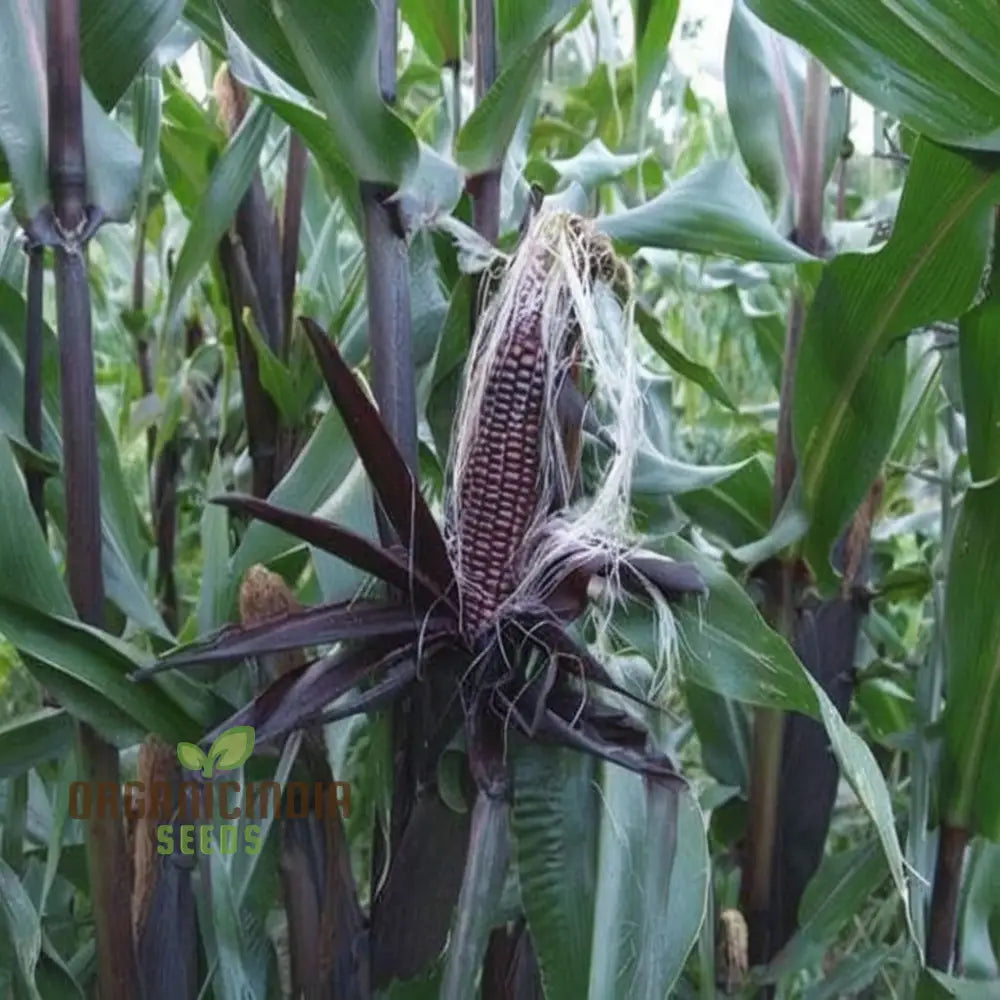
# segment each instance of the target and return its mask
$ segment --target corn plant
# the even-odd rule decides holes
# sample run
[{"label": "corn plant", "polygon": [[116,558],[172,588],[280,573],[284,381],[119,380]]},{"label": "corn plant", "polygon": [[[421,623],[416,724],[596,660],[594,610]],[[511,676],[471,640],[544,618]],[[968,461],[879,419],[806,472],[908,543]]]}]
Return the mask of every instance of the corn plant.
[{"label": "corn plant", "polygon": [[[20,0],[0,6],[0,741],[0,996],[573,998],[979,996],[996,988],[995,668],[996,356],[997,15],[988,3],[748,0],[690,10],[672,0],[343,0],[335,9],[317,0]],[[725,111],[680,70],[693,37],[720,58]],[[234,787],[265,808],[220,815]]]}]

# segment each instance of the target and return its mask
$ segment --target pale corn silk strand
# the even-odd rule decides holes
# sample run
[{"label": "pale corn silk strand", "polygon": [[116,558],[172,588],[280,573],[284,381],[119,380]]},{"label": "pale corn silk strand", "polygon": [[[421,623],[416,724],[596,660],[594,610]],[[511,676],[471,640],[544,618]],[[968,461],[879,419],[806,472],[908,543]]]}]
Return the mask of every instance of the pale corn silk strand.
[{"label": "pale corn silk strand", "polygon": [[[544,381],[538,442],[538,469],[529,521],[507,573],[510,584],[491,611],[492,622],[545,596],[565,573],[602,552],[611,565],[591,613],[598,636],[604,635],[620,598],[619,564],[635,546],[630,504],[632,473],[637,452],[648,447],[640,364],[628,335],[634,324],[631,274],[614,253],[610,243],[588,220],[566,213],[542,212],[533,222],[516,253],[505,262],[495,293],[481,304],[473,348],[456,417],[447,474],[446,522],[448,543],[460,582],[469,578],[464,569],[471,554],[463,551],[468,518],[480,515],[463,509],[459,499],[470,488],[488,488],[466,480],[473,473],[471,459],[486,417],[484,409],[491,383],[511,360],[516,331],[535,325],[544,361]],[[597,471],[595,491],[571,506],[553,513],[560,499],[570,496],[573,473],[558,415],[557,394],[575,360],[595,387],[590,403],[617,447]],[[648,596],[655,610],[658,658],[654,688],[661,688],[676,657],[677,635],[672,614],[664,598],[650,587]],[[612,288],[626,288],[626,302],[622,308]]]}]

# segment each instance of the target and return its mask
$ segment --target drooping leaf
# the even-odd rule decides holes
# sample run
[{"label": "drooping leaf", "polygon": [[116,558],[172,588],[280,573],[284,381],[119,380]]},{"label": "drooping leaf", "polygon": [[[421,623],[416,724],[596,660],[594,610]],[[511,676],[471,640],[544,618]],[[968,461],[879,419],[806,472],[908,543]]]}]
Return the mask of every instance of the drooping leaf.
[{"label": "drooping leaf", "polygon": [[[181,647],[138,673],[134,679],[143,680],[160,671],[198,663],[229,661],[302,647],[327,644],[352,639],[397,636],[405,638],[418,633],[422,624],[421,619],[408,609],[371,602],[358,601],[351,605],[321,605],[248,627],[230,626],[203,640]],[[429,619],[430,623],[440,627],[444,623],[438,619]]]},{"label": "drooping leaf", "polygon": [[[674,536],[657,547],[666,554],[695,564],[710,587],[710,597],[700,610],[679,605],[674,612],[682,637],[679,648],[685,679],[746,704],[800,712],[822,721],[842,772],[874,825],[900,898],[907,901],[907,885],[890,796],[884,777],[867,744],[849,728],[820,685],[806,671],[785,640],[765,623],[747,594],[735,580],[691,546]],[[623,632],[640,650],[649,641],[626,625]],[[908,928],[914,932],[907,907]]]},{"label": "drooping leaf", "polygon": [[258,520],[271,524],[292,535],[338,557],[394,586],[402,592],[421,594],[424,602],[430,604],[441,596],[438,590],[404,559],[356,534],[330,522],[279,508],[253,497],[229,494],[213,498],[215,502],[239,512],[249,514]]},{"label": "drooping leaf", "polygon": [[1000,35],[1000,10],[989,0],[953,4],[946,0],[886,4],[878,0],[799,0],[792,5],[781,0],[747,0],[748,7],[776,30],[804,44],[852,91],[922,134],[941,143],[978,149],[1000,150],[1000,71],[993,56],[993,43]]},{"label": "drooping leaf", "polygon": [[691,465],[647,452],[638,457],[633,484],[634,493],[639,497],[686,493],[690,491],[709,487],[727,479],[745,466],[748,460],[724,465],[699,466]]},{"label": "drooping leaf", "polygon": [[302,93],[291,86],[250,49],[233,29],[225,22],[225,32],[230,69],[235,78],[257,96],[302,137],[326,176],[344,201],[344,206],[359,232],[362,226],[360,197],[357,182],[323,114],[316,110]]},{"label": "drooping leaf", "polygon": [[755,542],[767,535],[770,527],[773,498],[772,478],[762,456],[758,455],[731,475],[715,483],[676,496],[675,501],[681,509],[699,525],[735,548]]},{"label": "drooping leaf", "polygon": [[671,368],[700,386],[713,398],[729,409],[735,411],[737,407],[712,369],[691,359],[668,340],[656,318],[644,308],[638,308],[636,314],[639,329],[645,339],[656,352]]},{"label": "drooping leaf", "polygon": [[129,676],[142,661],[125,643],[77,621],[37,609],[5,595],[0,597],[0,630],[25,658],[28,669],[74,716],[85,720],[117,744],[132,745],[151,731],[172,742],[188,737],[201,728],[203,722],[188,712],[175,697],[175,692],[162,685],[140,686],[131,683]]},{"label": "drooping leaf", "polygon": [[970,303],[980,284],[992,229],[992,208],[1000,182],[994,162],[941,147],[921,138],[913,158],[892,236],[884,249],[874,254],[843,254],[826,268],[806,319],[796,372],[793,418],[795,448],[802,478],[804,507],[811,521],[806,551],[815,574],[830,584],[829,549],[863,498],[894,441],[906,370],[905,335],[918,326],[959,315]]},{"label": "drooping leaf", "polygon": [[222,25],[225,33],[228,37],[233,29],[245,45],[274,73],[303,94],[313,96],[309,80],[279,22],[270,0],[216,0],[223,17]]},{"label": "drooping leaf", "polygon": [[681,178],[660,195],[643,205],[599,218],[596,226],[615,240],[634,247],[655,247],[707,254],[728,255],[750,260],[790,263],[812,260],[811,256],[781,236],[774,228],[757,194],[730,159],[707,163]]},{"label": "drooping leaf", "polygon": [[870,896],[885,880],[888,874],[885,856],[878,843],[874,842],[825,857],[806,889],[801,902],[797,932],[769,965],[764,979],[771,982],[794,974],[818,960],[829,950],[843,926],[851,921]]},{"label": "drooping leaf", "polygon": [[548,160],[547,164],[558,174],[560,186],[566,186],[576,183],[588,191],[599,185],[615,179],[639,165],[646,157],[643,153],[614,154],[598,137],[592,140],[572,157]]},{"label": "drooping leaf", "polygon": [[303,323],[332,396],[342,415],[360,458],[393,526],[417,568],[436,584],[442,594],[447,594],[455,584],[454,572],[440,530],[410,471],[383,424],[377,410],[345,363],[336,347],[313,321],[304,318]]}]

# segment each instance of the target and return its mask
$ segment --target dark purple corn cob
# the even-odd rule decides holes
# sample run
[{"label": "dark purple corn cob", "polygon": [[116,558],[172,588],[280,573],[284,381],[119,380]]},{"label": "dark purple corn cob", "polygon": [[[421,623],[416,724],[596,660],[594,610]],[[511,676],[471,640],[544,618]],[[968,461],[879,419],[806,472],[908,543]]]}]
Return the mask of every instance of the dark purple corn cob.
[{"label": "dark purple corn cob", "polygon": [[566,448],[546,447],[545,435],[553,430],[554,380],[566,374],[579,340],[578,324],[571,313],[563,331],[545,331],[547,306],[561,317],[569,291],[552,269],[567,266],[568,261],[556,259],[559,226],[573,234],[574,265],[582,283],[613,275],[611,247],[580,218],[544,216],[533,226],[518,253],[530,255],[517,275],[507,274],[497,296],[512,295],[513,303],[502,330],[480,323],[469,376],[482,378],[482,386],[472,421],[460,408],[456,436],[459,465],[453,471],[453,487],[448,524],[449,542],[460,580],[463,632],[472,636],[491,623],[516,588],[521,576],[524,543],[551,511],[553,486],[567,478]]}]

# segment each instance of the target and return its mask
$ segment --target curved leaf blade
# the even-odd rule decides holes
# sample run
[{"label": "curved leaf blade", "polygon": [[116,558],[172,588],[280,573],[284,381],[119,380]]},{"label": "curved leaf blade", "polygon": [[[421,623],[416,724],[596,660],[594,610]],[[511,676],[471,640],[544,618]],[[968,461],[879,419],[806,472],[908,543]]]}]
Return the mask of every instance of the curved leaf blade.
[{"label": "curved leaf blade", "polygon": [[653,247],[707,254],[727,255],[749,260],[780,263],[793,263],[814,260],[810,255],[780,235],[771,222],[757,193],[729,159],[707,163],[678,180],[667,190],[646,204],[597,219],[597,227],[614,239],[634,247]]},{"label": "curved leaf blade", "polygon": [[806,319],[796,371],[793,417],[795,448],[802,479],[804,505],[811,522],[805,550],[819,579],[831,583],[830,547],[867,492],[894,440],[906,376],[905,333],[934,320],[952,318],[965,310],[977,292],[986,263],[992,230],[993,204],[1000,189],[999,158],[964,153],[921,139],[913,158],[892,237],[878,254],[843,254],[826,268]]},{"label": "curved leaf blade", "polygon": [[455,584],[454,572],[441,531],[420,491],[417,483],[384,425],[379,413],[333,343],[316,323],[304,317],[302,323],[312,345],[327,385],[354,443],[360,458],[394,528],[417,568],[433,581],[442,594],[448,594]]},{"label": "curved leaf blade", "polygon": [[747,0],[749,8],[776,30],[802,43],[853,91],[921,133],[941,143],[986,150],[1000,150],[1000,73],[995,56],[995,44],[1000,35],[1000,9],[990,0],[972,0],[958,4],[945,0],[908,1],[891,4],[876,0]]},{"label": "curved leaf blade", "polygon": [[308,543],[334,555],[396,587],[405,594],[415,592],[422,595],[424,603],[432,603],[441,596],[436,587],[425,579],[402,558],[356,534],[331,522],[280,508],[254,497],[237,495],[223,495],[215,498],[214,502],[235,511],[252,515],[255,519],[272,525]]},{"label": "curved leaf blade", "polygon": [[[678,606],[674,612],[681,633],[680,650],[682,668],[687,680],[749,705],[800,712],[822,721],[843,775],[874,824],[896,888],[904,904],[908,897],[907,883],[890,794],[883,775],[867,744],[849,728],[821,686],[808,674],[787,642],[767,625],[741,586],[699,551],[675,536],[662,543],[661,550],[672,558],[692,562],[698,567],[710,588],[710,597],[701,610]],[[918,946],[907,905],[907,925]]]},{"label": "curved leaf blade", "polygon": [[379,637],[416,637],[422,626],[442,628],[446,623],[430,617],[425,623],[409,609],[372,602],[357,601],[352,605],[322,605],[249,626],[227,626],[215,634],[197,642],[186,645],[160,659],[157,663],[138,672],[133,679],[140,682],[161,671],[194,664],[224,661],[236,661],[247,657],[348,640]]},{"label": "curved leaf blade", "polygon": [[272,71],[297,90],[306,95],[312,96],[311,86],[279,22],[270,0],[217,0],[219,9],[223,15],[223,27],[227,36],[233,28],[243,43]]},{"label": "curved leaf blade", "polygon": [[0,597],[0,630],[23,655],[29,669],[44,687],[52,691],[68,711],[118,742],[137,742],[150,732],[157,733],[169,742],[177,742],[201,730],[202,722],[186,712],[164,684],[142,687],[131,682],[130,676],[140,664],[138,657],[127,645],[95,629],[66,617],[44,612],[5,595]]}]

